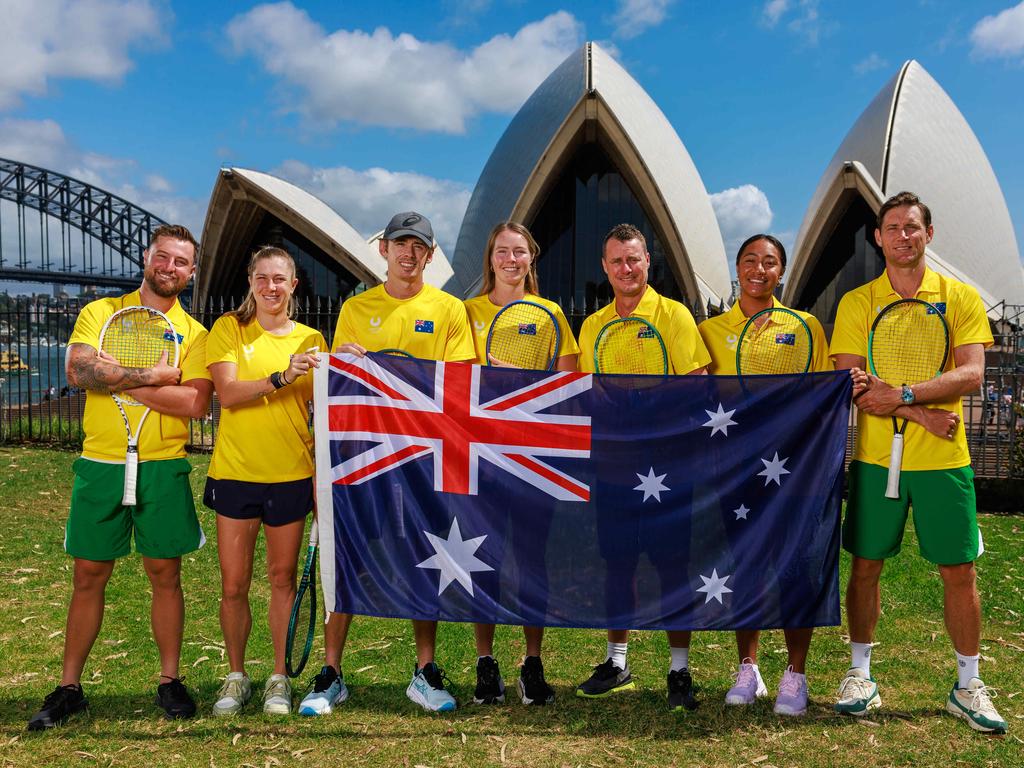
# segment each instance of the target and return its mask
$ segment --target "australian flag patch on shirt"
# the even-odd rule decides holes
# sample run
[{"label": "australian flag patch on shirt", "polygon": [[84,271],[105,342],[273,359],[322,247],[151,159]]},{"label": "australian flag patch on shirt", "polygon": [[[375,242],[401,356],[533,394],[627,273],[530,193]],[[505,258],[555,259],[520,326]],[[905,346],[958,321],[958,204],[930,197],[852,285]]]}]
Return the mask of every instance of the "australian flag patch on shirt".
[{"label": "australian flag patch on shirt", "polygon": [[430,320],[421,320],[417,319],[415,322],[415,332],[420,333],[426,333],[433,334],[434,330],[434,321]]},{"label": "australian flag patch on shirt", "polygon": [[518,335],[525,335],[536,336],[537,332],[536,323],[520,323],[518,326]]},{"label": "australian flag patch on shirt", "polygon": [[795,345],[795,333],[777,333],[775,337],[775,344],[783,344],[793,346]]},{"label": "australian flag patch on shirt", "polygon": [[[946,313],[946,302],[932,302],[932,306],[937,309],[940,314],[944,316]],[[935,313],[930,306],[926,311],[927,314],[933,314]]]}]

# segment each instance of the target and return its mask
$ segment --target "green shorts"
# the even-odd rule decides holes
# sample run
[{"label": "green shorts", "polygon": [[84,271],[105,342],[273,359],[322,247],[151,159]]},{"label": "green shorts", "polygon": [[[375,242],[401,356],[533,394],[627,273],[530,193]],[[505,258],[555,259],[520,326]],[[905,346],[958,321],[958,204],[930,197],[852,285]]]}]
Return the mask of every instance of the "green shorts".
[{"label": "green shorts", "polygon": [[885,498],[888,473],[887,467],[855,461],[850,464],[849,498],[842,534],[842,546],[854,556],[882,561],[900,552],[908,511],[912,507],[921,556],[938,565],[951,565],[972,562],[984,552],[977,520],[973,470],[969,466],[955,469],[903,471],[900,478],[900,499]]},{"label": "green shorts", "polygon": [[130,553],[133,532],[136,551],[147,557],[164,559],[177,557],[196,550],[206,542],[197,518],[189,477],[192,465],[184,458],[139,463],[136,506],[123,506],[124,465],[79,458],[72,465],[75,475],[65,537],[65,551],[74,557],[98,561],[112,560]]}]

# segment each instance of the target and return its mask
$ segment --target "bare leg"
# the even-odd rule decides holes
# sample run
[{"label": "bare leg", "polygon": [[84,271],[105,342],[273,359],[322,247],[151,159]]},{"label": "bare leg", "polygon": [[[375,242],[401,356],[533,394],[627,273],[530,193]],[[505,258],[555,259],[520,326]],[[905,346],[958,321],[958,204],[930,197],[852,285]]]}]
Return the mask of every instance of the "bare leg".
[{"label": "bare leg", "polygon": [[474,626],[474,633],[476,650],[477,656],[493,656],[493,641],[495,633],[495,625],[476,623]]},{"label": "bare leg", "polygon": [[412,620],[417,654],[417,667],[421,668],[434,661],[436,643],[437,621]]},{"label": "bare leg", "polygon": [[666,632],[670,648],[689,648],[691,641],[691,631],[670,630]]},{"label": "bare leg", "polygon": [[885,560],[872,560],[854,556],[846,593],[847,617],[851,642],[871,643],[881,611],[880,598],[880,578]]},{"label": "bare leg", "polygon": [[271,590],[268,619],[274,652],[274,674],[286,674],[285,653],[288,624],[296,593],[296,574],[299,549],[304,537],[305,518],[288,524],[279,526],[263,525],[267,544],[267,569]]},{"label": "bare leg", "polygon": [[96,561],[74,558],[73,592],[67,615],[61,685],[79,684],[85,663],[101,627],[103,617],[105,589],[114,568],[114,561]]},{"label": "bare leg", "polygon": [[526,655],[540,657],[544,632],[544,627],[523,626],[523,628],[526,645]]},{"label": "bare leg", "polygon": [[337,671],[341,671],[341,662],[348,633],[352,620],[352,614],[333,612],[329,614],[327,623],[325,627],[325,665],[333,667]]},{"label": "bare leg", "polygon": [[222,594],[220,604],[220,622],[231,672],[244,672],[245,651],[252,624],[252,619],[249,601],[249,590],[252,578],[254,546],[261,522],[258,518],[241,520],[217,515],[218,547],[222,586]]},{"label": "bare leg", "polygon": [[785,637],[788,653],[788,662],[796,673],[805,674],[806,661],[813,633],[813,628],[807,627],[805,628],[788,628],[783,630]]},{"label": "bare leg", "polygon": [[979,655],[980,647],[981,621],[980,602],[976,587],[976,574],[973,562],[949,566],[939,566],[939,571],[944,583],[944,615],[946,627],[956,651],[965,656]]},{"label": "bare leg", "polygon": [[162,677],[170,679],[179,677],[179,665],[184,623],[184,602],[180,579],[181,558],[156,558],[142,557],[143,565],[152,586],[151,625],[154,638],[159,651]]},{"label": "bare leg", "polygon": [[750,658],[750,663],[757,664],[757,656],[759,641],[760,630],[737,630],[735,633],[739,661],[741,664]]}]

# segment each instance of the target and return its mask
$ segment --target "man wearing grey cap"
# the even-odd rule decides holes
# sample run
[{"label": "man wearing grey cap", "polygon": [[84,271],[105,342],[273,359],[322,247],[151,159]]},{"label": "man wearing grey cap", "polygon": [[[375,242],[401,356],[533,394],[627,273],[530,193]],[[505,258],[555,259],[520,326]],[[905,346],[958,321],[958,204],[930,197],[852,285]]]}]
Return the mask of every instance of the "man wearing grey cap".
[{"label": "man wearing grey cap", "polygon": [[[379,253],[387,261],[387,275],[384,283],[348,299],[342,306],[333,339],[332,352],[353,354],[360,357],[369,352],[391,349],[401,350],[417,358],[444,361],[475,361],[476,357],[469,321],[463,303],[451,295],[423,282],[423,270],[432,258],[435,245],[431,224],[427,218],[415,212],[401,212],[391,218],[378,244]],[[315,680],[313,691],[304,698],[299,710],[302,715],[325,715],[349,696],[341,672],[341,658],[351,618],[349,614],[331,613],[325,631],[325,664]],[[417,657],[414,675],[407,689],[407,696],[426,710],[449,711],[456,708],[456,701],[444,688],[442,671],[434,661],[437,622],[413,620]]]}]

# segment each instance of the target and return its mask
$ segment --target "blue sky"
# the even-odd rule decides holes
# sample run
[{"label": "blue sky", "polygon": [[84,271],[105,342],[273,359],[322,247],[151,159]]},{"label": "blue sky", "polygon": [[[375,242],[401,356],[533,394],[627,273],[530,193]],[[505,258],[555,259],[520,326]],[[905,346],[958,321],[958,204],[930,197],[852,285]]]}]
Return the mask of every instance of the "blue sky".
[{"label": "blue sky", "polygon": [[35,163],[104,186],[170,220],[184,221],[199,233],[217,169],[224,163],[281,174],[321,197],[366,235],[380,228],[395,209],[417,208],[433,218],[441,246],[451,253],[471,190],[496,141],[521,103],[565,56],[589,39],[610,50],[664,111],[693,158],[716,207],[727,245],[758,229],[774,232],[791,244],[823,169],[856,118],[906,59],[916,58],[949,94],[975,131],[994,169],[1013,217],[1019,245],[1024,243],[1024,3],[938,0],[907,2],[627,0],[572,5],[521,0],[441,0],[437,2],[193,2],[185,0],[0,0],[5,22],[0,38],[0,156]]}]

